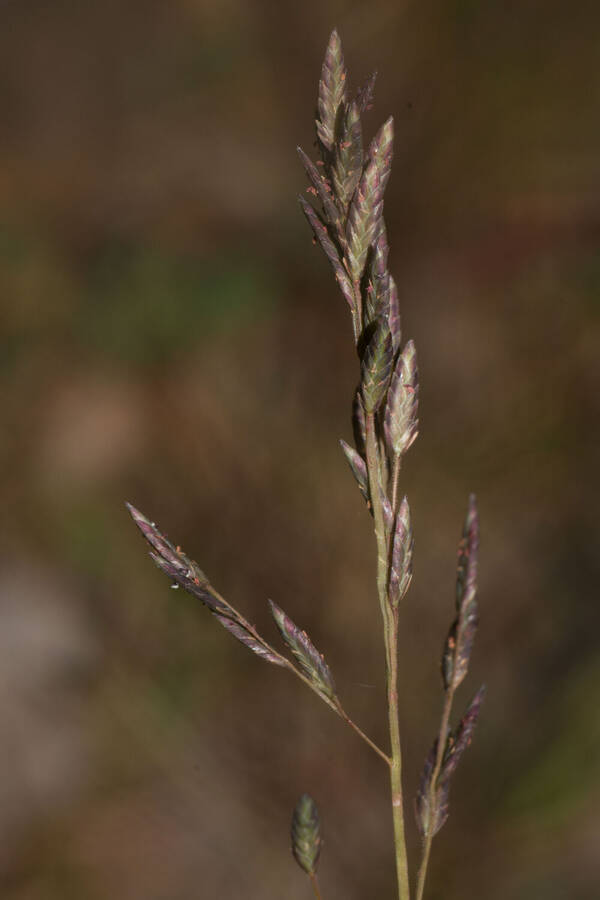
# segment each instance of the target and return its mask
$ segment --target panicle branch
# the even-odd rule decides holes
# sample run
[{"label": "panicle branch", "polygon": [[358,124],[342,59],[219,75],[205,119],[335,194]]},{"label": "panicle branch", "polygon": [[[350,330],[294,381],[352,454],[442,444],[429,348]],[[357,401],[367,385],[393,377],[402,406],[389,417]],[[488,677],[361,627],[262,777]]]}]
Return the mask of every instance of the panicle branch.
[{"label": "panicle branch", "polygon": [[455,692],[466,676],[478,622],[477,593],[477,559],[479,543],[479,521],[475,496],[471,494],[458,553],[456,591],[456,616],[451,626],[443,649],[441,668],[444,691],[444,701],[439,733],[426,759],[415,802],[415,811],[418,829],[423,839],[423,849],[417,884],[417,900],[421,900],[424,890],[430,852],[433,838],[445,823],[448,817],[450,779],[462,754],[471,741],[485,693],[485,686],[481,687],[472,700],[455,731],[448,729]]},{"label": "panicle branch", "polygon": [[289,670],[310,688],[332,709],[389,765],[389,760],[385,753],[356,725],[344,709],[336,691],[333,676],[322,654],[317,651],[309,637],[273,601],[269,601],[271,612],[285,644],[290,648],[298,664],[298,668],[271,646],[245,618],[214,589],[196,562],[190,559],[179,547],[172,544],[154,523],[128,502],[127,507],[131,516],[152,549],[150,555],[154,562],[173,582],[201,601],[230,634],[255,654],[266,661]]}]

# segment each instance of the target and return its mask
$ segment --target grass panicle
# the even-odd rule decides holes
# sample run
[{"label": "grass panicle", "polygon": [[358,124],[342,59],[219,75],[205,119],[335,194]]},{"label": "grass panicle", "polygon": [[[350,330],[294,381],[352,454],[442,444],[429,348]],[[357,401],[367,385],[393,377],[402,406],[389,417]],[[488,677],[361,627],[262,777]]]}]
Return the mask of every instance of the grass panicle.
[{"label": "grass panicle", "polygon": [[[344,710],[328,664],[309,638],[274,601],[269,601],[272,617],[292,658],[280,654],[245,618],[214,589],[198,565],[173,544],[143,514],[128,504],[130,514],[151,548],[151,558],[171,580],[202,602],[232,636],[261,658],[291,672],[335,712],[385,763],[389,779],[398,900],[423,899],[433,838],[448,819],[450,781],[465,750],[471,742],[484,697],[483,686],[474,696],[454,730],[450,724],[455,693],[467,676],[478,620],[477,591],[477,558],[479,542],[479,521],[475,497],[471,495],[458,554],[454,617],[442,653],[443,704],[439,730],[427,754],[415,798],[416,825],[422,840],[421,859],[412,885],[406,846],[406,815],[402,771],[402,746],[398,708],[398,652],[400,613],[411,584],[414,544],[409,501],[399,490],[402,459],[418,437],[419,381],[415,343],[409,339],[403,345],[398,290],[389,268],[390,247],[384,216],[384,196],[393,163],[394,125],[389,117],[376,133],[365,152],[361,115],[373,102],[375,74],[351,98],[340,36],[334,29],[328,41],[318,89],[316,123],[318,159],[315,164],[300,147],[298,152],[309,182],[307,191],[313,203],[301,195],[299,202],[317,243],[326,255],[350,312],[357,355],[359,384],[353,395],[352,418],[354,446],[341,439],[342,449],[372,518],[376,547],[376,586],[382,625],[390,753],[369,738]],[[316,898],[322,898],[316,872],[322,843],[318,810],[312,797],[303,793],[295,807],[291,830],[293,855],[309,879]]]}]

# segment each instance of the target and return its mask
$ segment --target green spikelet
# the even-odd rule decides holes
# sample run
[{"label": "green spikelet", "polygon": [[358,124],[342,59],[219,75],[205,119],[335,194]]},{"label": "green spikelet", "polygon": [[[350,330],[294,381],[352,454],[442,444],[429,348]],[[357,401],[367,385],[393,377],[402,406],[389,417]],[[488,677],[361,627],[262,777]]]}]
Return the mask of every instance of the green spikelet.
[{"label": "green spikelet", "polygon": [[362,131],[359,111],[356,101],[348,105],[343,121],[340,139],[336,146],[336,155],[332,173],[333,186],[345,221],[349,205],[358,184],[361,174],[363,162]]},{"label": "green spikelet", "polygon": [[335,698],[335,686],[332,674],[323,656],[319,653],[306,633],[297,626],[275,602],[268,600],[271,612],[284,641],[293,653],[303,672],[307,675],[322,694],[331,700]]},{"label": "green spikelet", "polygon": [[383,214],[384,193],[390,175],[393,152],[393,119],[389,118],[381,128],[371,144],[369,151],[369,158],[351,203],[348,216],[346,231],[348,267],[353,281],[360,282],[366,265],[369,248],[376,244],[380,231],[384,227]]},{"label": "green spikelet", "polygon": [[415,440],[418,434],[418,373],[415,347],[413,341],[409,340],[397,360],[391,381],[386,404],[384,427],[386,442],[390,454],[400,455],[406,452]]},{"label": "green spikelet", "polygon": [[320,820],[317,806],[311,796],[305,793],[299,799],[294,810],[291,827],[292,852],[299,866],[309,875],[314,875],[317,867],[322,844],[320,833]]},{"label": "green spikelet", "polygon": [[344,62],[341,42],[338,32],[334,29],[330,36],[322,67],[318,93],[316,126],[318,139],[325,152],[325,156],[333,151],[336,133],[336,124],[339,112],[346,100],[346,82],[347,74]]},{"label": "green spikelet", "polygon": [[367,414],[375,412],[385,397],[390,377],[393,358],[392,337],[387,320],[383,316],[374,325],[371,337],[364,353],[361,368],[361,387],[364,409]]}]

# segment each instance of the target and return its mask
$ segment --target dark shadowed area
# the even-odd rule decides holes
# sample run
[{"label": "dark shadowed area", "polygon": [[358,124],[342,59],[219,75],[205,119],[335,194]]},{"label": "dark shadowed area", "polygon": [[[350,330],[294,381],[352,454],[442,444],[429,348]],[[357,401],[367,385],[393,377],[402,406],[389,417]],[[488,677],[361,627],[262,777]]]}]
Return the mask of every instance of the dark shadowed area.
[{"label": "dark shadowed area", "polygon": [[[480,626],[468,681],[456,699],[459,713],[483,680],[488,690],[479,728],[452,785],[449,822],[434,842],[427,900],[594,900],[600,895],[599,527],[600,296],[600,7],[592,2],[441,0],[279,2],[232,0],[4,2],[0,3],[0,403],[0,879],[3,900],[195,900],[203,898],[309,899],[310,886],[290,855],[289,824],[296,799],[306,790],[318,801],[325,835],[319,874],[324,900],[393,898],[395,885],[387,774],[381,761],[289,673],[262,662],[229,636],[194,598],[174,589],[153,565],[123,503],[131,500],[204,568],[215,587],[276,643],[267,598],[281,605],[325,653],[347,710],[376,741],[387,748],[383,662],[372,525],[337,442],[351,439],[350,408],[358,373],[348,311],[295,200],[307,183],[294,148],[312,149],[317,81],[329,31],[338,26],[353,86],[379,69],[367,139],[391,112],[396,124],[396,157],[385,201],[392,270],[399,285],[404,337],[416,340],[420,373],[420,435],[403,466],[401,488],[410,498],[415,536],[415,579],[402,608],[400,674],[405,790],[411,799],[438,722],[442,697],[438,660],[453,612],[456,550],[470,490],[477,493],[481,517]],[[420,847],[409,809],[409,854],[414,869]]]}]

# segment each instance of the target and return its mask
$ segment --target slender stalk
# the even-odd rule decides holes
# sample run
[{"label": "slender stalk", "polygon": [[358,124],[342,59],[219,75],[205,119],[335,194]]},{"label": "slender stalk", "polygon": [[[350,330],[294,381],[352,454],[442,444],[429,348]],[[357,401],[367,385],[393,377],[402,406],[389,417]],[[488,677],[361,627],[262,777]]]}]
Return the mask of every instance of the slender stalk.
[{"label": "slender stalk", "polygon": [[359,282],[354,282],[353,286],[355,302],[355,307],[352,313],[355,343],[358,343],[362,328],[363,315],[362,312],[362,296]]},{"label": "slender stalk", "polygon": [[[440,773],[446,744],[446,740],[454,693],[454,689],[450,686],[446,692],[437,744],[436,760],[430,783],[430,788],[428,801],[430,810],[434,804],[434,794],[438,777]],[[421,861],[418,874],[418,878],[416,900],[422,900],[423,896],[429,859],[433,838],[433,830],[430,828],[424,841]]]},{"label": "slender stalk", "polygon": [[344,720],[390,767],[392,762],[390,757],[379,748],[359,727],[348,715],[340,704],[338,707],[338,711],[340,715]]},{"label": "slender stalk", "polygon": [[317,900],[322,900],[322,897],[320,891],[317,877],[316,873],[311,873],[310,878],[314,893]]},{"label": "slender stalk", "polygon": [[401,462],[401,455],[398,454],[394,456],[392,482],[392,508],[395,516],[397,512],[398,502],[398,491],[399,477]]},{"label": "slender stalk", "polygon": [[390,757],[371,739],[362,730],[350,717],[343,708],[341,702],[337,697],[333,700],[322,693],[315,684],[298,669],[285,657],[282,656],[274,650],[270,648],[274,654],[280,657],[284,662],[286,667],[315,693],[350,726],[361,739],[370,747],[389,765],[391,765]]},{"label": "slender stalk", "polygon": [[[239,621],[243,622],[249,633],[275,657],[279,659],[283,665],[294,674],[315,693],[349,725],[361,739],[371,747],[387,764],[391,765],[390,757],[370,739],[350,717],[343,708],[338,697],[333,700],[321,692],[316,685],[288,660],[259,635],[256,629],[236,610]],[[225,605],[230,606],[227,602],[217,591],[213,589],[214,595]]]},{"label": "slender stalk", "polygon": [[[366,416],[366,448],[369,483],[369,489],[372,506],[377,547],[377,586],[380,605],[385,627],[387,622],[387,593],[386,588],[388,568],[388,550],[380,491],[380,466],[374,415],[371,413]],[[387,626],[385,630],[386,648],[388,643],[388,631]]]},{"label": "slender stalk", "polygon": [[399,900],[410,900],[410,892],[404,821],[401,744],[398,714],[397,670],[397,613],[392,610],[387,598],[388,558],[388,544],[385,531],[385,525],[380,495],[378,450],[374,416],[371,412],[366,418],[366,447],[370,494],[372,504],[378,553],[377,580],[379,599],[383,617],[386,660],[388,711],[391,751],[390,778],[397,878]]},{"label": "slender stalk", "polygon": [[392,613],[393,627],[390,637],[388,681],[388,703],[389,723],[392,758],[390,770],[390,777],[392,801],[392,809],[396,855],[396,863],[400,900],[410,900],[410,893],[404,822],[404,808],[402,782],[402,762],[398,710],[397,671],[397,613]]}]

